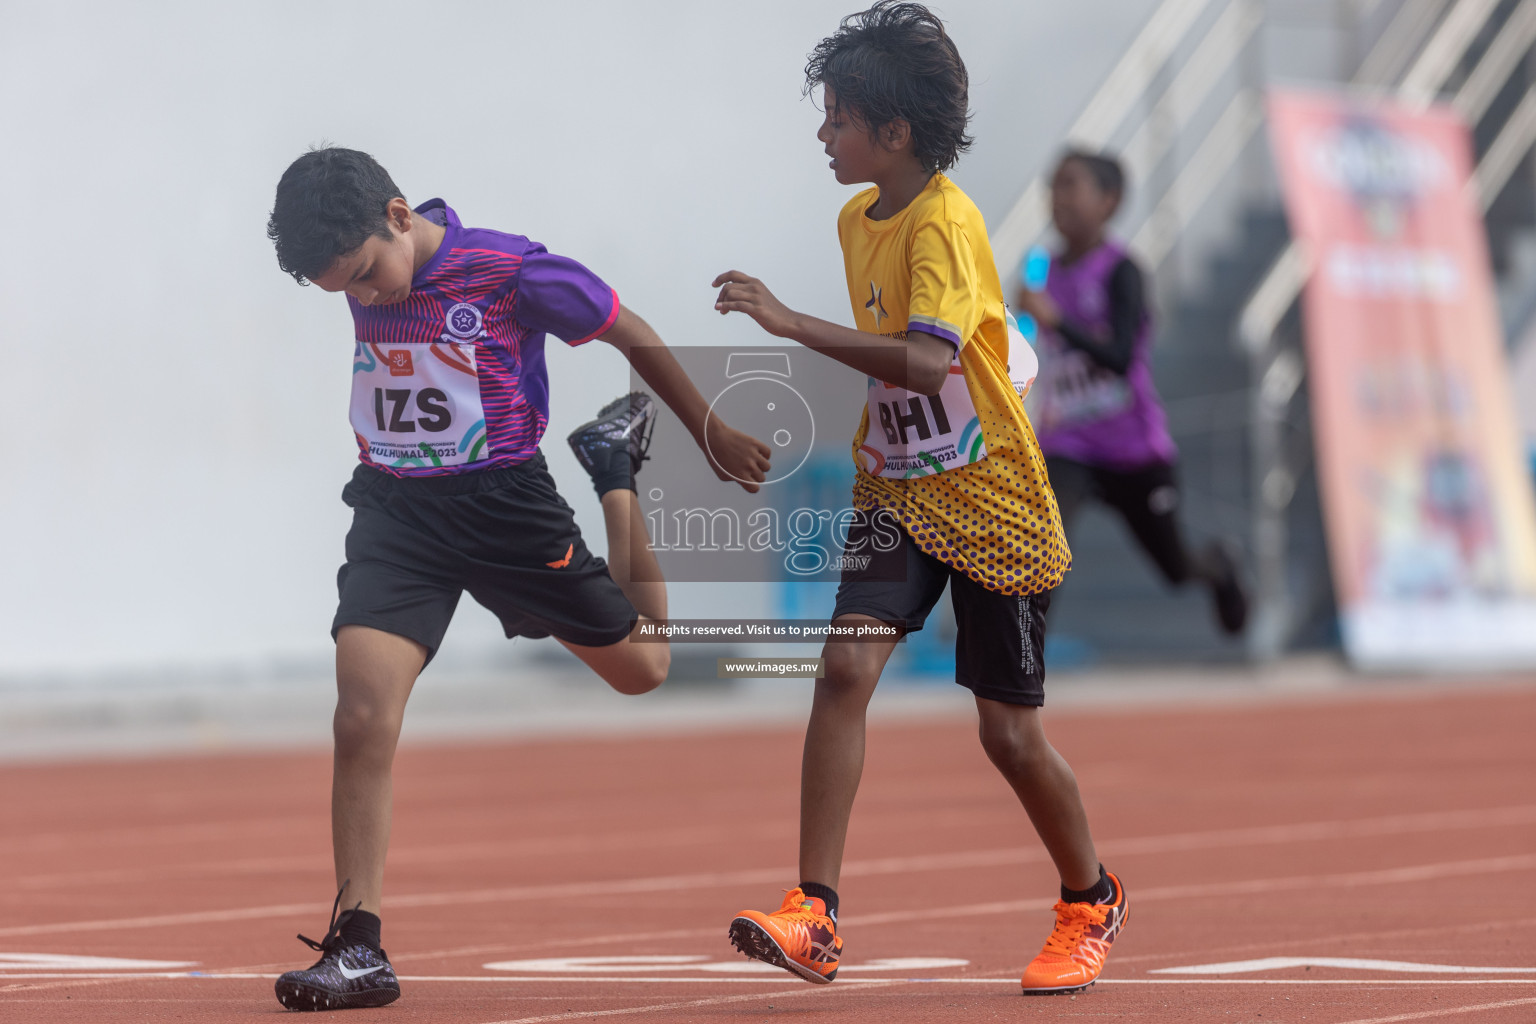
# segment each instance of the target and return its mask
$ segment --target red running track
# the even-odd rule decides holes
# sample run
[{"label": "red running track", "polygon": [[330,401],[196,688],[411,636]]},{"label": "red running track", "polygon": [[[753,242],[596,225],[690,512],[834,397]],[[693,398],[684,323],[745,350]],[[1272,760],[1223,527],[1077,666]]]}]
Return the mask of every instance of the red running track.
[{"label": "red running track", "polygon": [[[404,998],[387,1009],[344,1012],[344,1021],[520,1022],[631,1018],[638,1022],[807,1020],[847,1022],[1085,1019],[1333,1024],[1536,1021],[1536,687],[1471,685],[1217,707],[1119,711],[1079,708],[1052,713],[1048,731],[1078,772],[1105,862],[1124,877],[1134,912],[1098,986],[1076,997],[1021,999],[1015,978],[1046,936],[1056,880],[1025,819],[962,718],[873,726],[842,889],[846,964],[836,984],[819,988],[738,958],[724,937],[730,916],[745,905],[772,909],[794,878],[799,729],[643,738],[560,740],[406,749],[399,757],[384,939],[403,981]],[[328,755],[288,753],[1,767],[0,1021],[243,1020],[279,1013],[270,978],[312,958],[293,934],[320,934],[329,909]]]}]

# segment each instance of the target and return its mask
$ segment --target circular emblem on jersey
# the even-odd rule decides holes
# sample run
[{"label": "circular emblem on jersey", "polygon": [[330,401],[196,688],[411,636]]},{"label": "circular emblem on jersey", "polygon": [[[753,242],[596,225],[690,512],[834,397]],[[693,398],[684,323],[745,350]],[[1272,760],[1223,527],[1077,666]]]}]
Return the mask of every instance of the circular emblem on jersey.
[{"label": "circular emblem on jersey", "polygon": [[449,308],[445,316],[445,324],[449,334],[462,339],[473,339],[481,333],[483,318],[479,309],[472,304],[460,302]]}]

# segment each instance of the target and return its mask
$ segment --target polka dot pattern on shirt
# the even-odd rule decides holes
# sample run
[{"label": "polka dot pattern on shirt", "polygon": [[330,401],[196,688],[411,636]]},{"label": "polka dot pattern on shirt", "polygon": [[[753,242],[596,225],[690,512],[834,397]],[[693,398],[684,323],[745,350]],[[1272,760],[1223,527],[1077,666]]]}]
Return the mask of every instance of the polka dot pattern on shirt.
[{"label": "polka dot pattern on shirt", "polygon": [[[987,447],[987,456],[979,461],[929,476],[901,479],[874,477],[860,468],[853,489],[853,504],[859,509],[886,508],[895,513],[919,548],[991,590],[1016,597],[1050,590],[1062,582],[1072,560],[1036,437],[1012,385],[973,352],[962,351],[962,360]],[[868,431],[867,412],[853,446],[857,466],[857,452]]]}]

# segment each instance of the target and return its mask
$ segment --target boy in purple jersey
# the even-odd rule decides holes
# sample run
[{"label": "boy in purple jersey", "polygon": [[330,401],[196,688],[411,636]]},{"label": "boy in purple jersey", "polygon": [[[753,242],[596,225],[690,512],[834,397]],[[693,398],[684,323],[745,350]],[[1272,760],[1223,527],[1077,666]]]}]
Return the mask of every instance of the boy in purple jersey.
[{"label": "boy in purple jersey", "polygon": [[1114,507],[1170,584],[1198,581],[1210,588],[1218,622],[1227,634],[1243,631],[1248,603],[1231,556],[1217,543],[1192,551],[1183,544],[1177,513],[1180,497],[1175,468],[1177,457],[1150,369],[1151,321],[1142,273],[1123,245],[1107,237],[1106,229],[1124,194],[1124,174],[1117,160],[1104,155],[1070,149],[1060,160],[1051,185],[1052,220],[1066,248],[1053,256],[1045,290],[1019,289],[1016,305],[1041,323],[1040,372],[1035,388],[1040,397],[1037,435],[1064,526],[1089,497]]},{"label": "boy in purple jersey", "polygon": [[303,940],[322,954],[311,968],[285,973],[276,984],[278,999],[291,1010],[324,1010],[385,1005],[399,997],[399,985],[381,945],[380,901],[391,814],[391,767],[407,697],[420,671],[436,652],[463,591],[496,614],[507,636],[555,637],[622,694],[647,693],[665,680],[671,659],[666,643],[630,643],[631,632],[666,616],[666,590],[640,510],[633,477],[647,451],[655,410],[648,396],[637,392],[613,402],[569,438],[601,499],[612,567],[586,549],[569,507],[557,492],[538,447],[548,417],[548,382],[542,346],[547,333],[575,346],[597,337],[617,348],[693,434],[717,476],[755,492],[769,467],[769,448],[719,421],[656,333],[589,269],[521,236],[465,227],[441,199],[412,209],[383,168],[360,151],[324,147],[302,155],[281,177],[268,229],[281,267],[299,281],[347,295],[356,328],[351,415],[362,461],[342,495],[355,512],[338,581],[339,607],[333,626],[338,661],[332,820],[336,880],[351,906],[340,915],[341,891],[322,941]]}]

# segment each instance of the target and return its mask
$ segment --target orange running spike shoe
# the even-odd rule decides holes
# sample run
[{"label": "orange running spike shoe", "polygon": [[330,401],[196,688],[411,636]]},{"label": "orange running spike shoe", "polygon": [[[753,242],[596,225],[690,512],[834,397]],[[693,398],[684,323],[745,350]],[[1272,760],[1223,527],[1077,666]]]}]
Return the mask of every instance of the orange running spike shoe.
[{"label": "orange running spike shoe", "polygon": [[1021,980],[1023,995],[1046,995],[1074,993],[1090,987],[1098,977],[1112,945],[1127,921],[1128,903],[1121,882],[1115,874],[1106,872],[1114,888],[1114,901],[1106,904],[1070,903],[1059,901],[1054,905],[1056,924],[1041,952],[1027,967]]},{"label": "orange running spike shoe", "polygon": [[834,980],[839,964],[842,942],[836,935],[835,921],[827,915],[825,903],[822,899],[807,897],[799,887],[787,891],[782,907],[771,915],[752,910],[741,911],[730,924],[729,937],[733,946],[746,956],[783,968],[813,983],[826,984]]}]

